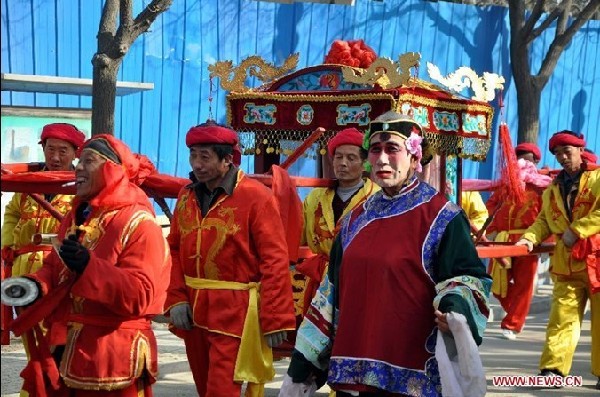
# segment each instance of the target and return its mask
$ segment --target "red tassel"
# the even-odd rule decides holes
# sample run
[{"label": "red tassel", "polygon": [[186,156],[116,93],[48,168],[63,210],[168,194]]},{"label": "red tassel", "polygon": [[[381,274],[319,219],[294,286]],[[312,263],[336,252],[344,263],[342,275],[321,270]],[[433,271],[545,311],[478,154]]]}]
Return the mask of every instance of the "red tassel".
[{"label": "red tassel", "polygon": [[499,159],[500,175],[500,182],[506,192],[506,197],[513,202],[518,204],[524,202],[524,187],[519,177],[519,167],[515,152],[511,139],[508,127],[505,123],[501,123],[499,130],[499,135],[500,155]]}]

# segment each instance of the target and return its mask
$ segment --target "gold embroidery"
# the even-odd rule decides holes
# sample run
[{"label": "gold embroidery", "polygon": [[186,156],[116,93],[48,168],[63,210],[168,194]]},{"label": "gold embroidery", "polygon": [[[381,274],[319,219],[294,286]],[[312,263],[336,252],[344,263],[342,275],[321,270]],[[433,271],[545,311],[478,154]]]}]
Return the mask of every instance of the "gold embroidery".
[{"label": "gold embroidery", "polygon": [[214,260],[224,245],[227,235],[234,235],[241,229],[240,226],[235,223],[235,216],[234,211],[238,208],[230,207],[222,207],[217,210],[219,216],[223,218],[227,217],[227,221],[219,218],[203,218],[198,236],[200,240],[201,231],[213,228],[216,230],[214,242],[209,249],[205,259],[204,268],[204,274],[207,279],[219,280],[219,270]]},{"label": "gold embroidery", "polygon": [[142,222],[147,220],[157,224],[155,217],[147,211],[139,211],[134,213],[128,222],[121,235],[121,241],[122,247],[125,247],[130,237],[135,231]]}]

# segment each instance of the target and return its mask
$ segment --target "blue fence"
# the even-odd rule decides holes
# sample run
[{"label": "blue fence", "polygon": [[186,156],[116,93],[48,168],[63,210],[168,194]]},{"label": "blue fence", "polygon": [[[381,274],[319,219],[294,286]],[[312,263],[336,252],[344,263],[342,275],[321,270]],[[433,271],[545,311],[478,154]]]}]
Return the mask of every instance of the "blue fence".
[{"label": "blue fence", "polygon": [[[354,6],[331,5],[311,3],[282,4],[249,0],[175,0],[171,8],[156,20],[149,31],[136,41],[126,56],[118,80],[154,83],[154,90],[118,98],[116,110],[116,135],[128,143],[134,150],[147,155],[163,173],[186,176],[189,168],[184,138],[189,127],[204,121],[209,117],[209,96],[213,97],[211,113],[218,120],[225,120],[224,93],[220,88],[211,93],[207,66],[218,60],[231,60],[236,63],[255,53],[279,65],[291,53],[300,52],[300,67],[320,64],[334,39],[363,39],[381,56],[395,58],[406,51],[421,52],[423,64],[428,61],[438,65],[444,74],[468,65],[480,74],[486,70],[501,74],[506,78],[504,117],[516,142],[517,120],[516,94],[510,70],[508,9],[499,7],[480,7],[441,2],[391,0],[379,1],[357,0]],[[2,0],[2,73],[29,74],[92,78],[91,60],[96,48],[96,38],[103,2],[99,0]],[[549,136],[557,130],[572,129],[585,132],[591,150],[600,153],[600,139],[597,133],[600,126],[600,21],[591,21],[583,27],[563,54],[550,81],[543,92],[541,113],[539,143],[544,149]],[[86,96],[23,93],[2,91],[1,105],[23,106],[91,108],[91,98]],[[487,161],[480,164],[466,161],[463,175],[468,178],[490,178],[494,177],[495,149],[493,145]],[[531,64],[538,67],[554,33],[551,29],[531,46]],[[557,168],[557,163],[545,149],[542,164]],[[136,0],[134,15],[139,14],[144,4]],[[423,66],[418,77],[428,79]],[[496,125],[501,117],[497,110]]]}]

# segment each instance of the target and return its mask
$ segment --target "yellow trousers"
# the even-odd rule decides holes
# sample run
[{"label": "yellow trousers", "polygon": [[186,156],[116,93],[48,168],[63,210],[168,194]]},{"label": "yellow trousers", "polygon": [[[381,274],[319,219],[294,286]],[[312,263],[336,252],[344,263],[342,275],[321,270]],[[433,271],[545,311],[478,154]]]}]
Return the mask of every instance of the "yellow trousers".
[{"label": "yellow trousers", "polygon": [[552,302],[546,335],[546,341],[540,361],[540,369],[556,369],[564,375],[569,375],[575,350],[579,340],[584,311],[588,299],[590,299],[591,307],[591,344],[592,348],[591,359],[591,373],[600,378],[600,293],[592,295],[589,288],[587,271],[567,275],[555,275]]}]

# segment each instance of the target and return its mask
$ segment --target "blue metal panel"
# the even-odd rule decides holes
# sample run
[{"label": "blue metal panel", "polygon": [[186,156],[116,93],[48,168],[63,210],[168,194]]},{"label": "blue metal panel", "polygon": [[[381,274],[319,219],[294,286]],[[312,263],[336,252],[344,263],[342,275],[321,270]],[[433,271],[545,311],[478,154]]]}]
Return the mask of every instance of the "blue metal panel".
[{"label": "blue metal panel", "polygon": [[[8,28],[7,34],[11,52],[14,51],[8,58],[10,60],[9,73],[30,74],[34,74],[33,37],[34,33],[32,15],[34,11],[31,2],[22,2],[8,1],[2,11],[3,17],[9,17]],[[11,104],[25,106],[34,106],[34,94],[30,93],[13,92],[11,95]]]},{"label": "blue metal panel", "polygon": [[[255,53],[278,65],[293,52],[300,51],[300,67],[313,65],[322,61],[334,39],[363,39],[382,56],[394,58],[407,51],[418,51],[423,55],[419,76],[426,79],[425,62],[434,62],[444,74],[466,65],[480,73],[490,71],[502,74],[506,80],[504,117],[515,143],[517,137],[516,94],[508,57],[509,30],[507,9],[500,7],[479,7],[441,2],[437,3],[415,0],[357,1],[354,7],[311,3],[281,4],[272,2],[211,0],[201,1],[188,0],[177,2],[153,24],[149,31],[136,41],[124,59],[119,75],[120,80],[154,83],[154,91],[118,98],[115,118],[118,136],[156,163],[160,171],[185,176],[189,169],[184,137],[188,128],[209,118],[210,85],[207,66],[218,60],[231,59],[235,64]],[[92,78],[91,58],[96,50],[96,38],[103,0],[3,0],[2,5],[2,73],[40,74]],[[583,131],[592,150],[600,153],[600,139],[597,132],[600,127],[600,64],[599,21],[591,21],[578,33],[562,55],[554,73],[542,94],[539,143],[543,150],[542,164],[557,167],[556,161],[546,148],[548,137],[557,130],[567,128]],[[90,108],[90,97],[2,92],[2,104],[21,106],[68,106]],[[464,177],[493,178],[497,157],[497,144],[494,138],[487,162],[480,164],[465,163]],[[537,71],[553,35],[550,29],[531,45],[532,70]],[[216,87],[213,97],[212,116],[222,123],[225,117],[224,92]],[[136,1],[134,16],[148,3]],[[244,168],[251,170],[251,158],[244,157]],[[494,131],[502,118],[497,110]]]},{"label": "blue metal panel", "polygon": [[[7,73],[11,71],[10,64],[11,53],[10,48],[11,43],[9,39],[10,38],[8,30],[10,16],[7,5],[7,0],[2,0],[2,17],[0,23],[1,57],[1,68],[2,72],[7,72]],[[1,104],[10,104],[11,98],[11,93],[2,90],[1,97]]]},{"label": "blue metal panel", "polygon": [[184,22],[186,10],[184,2],[174,2],[169,12],[162,15],[164,59],[163,64],[162,109],[160,127],[156,134],[158,151],[156,166],[166,173],[171,175],[175,173],[177,157],[173,156],[177,152],[178,142],[180,99],[181,80],[182,72],[185,29]]},{"label": "blue metal panel", "polygon": [[[81,76],[78,60],[82,57],[80,44],[81,36],[79,12],[80,6],[78,1],[68,0],[56,0],[56,12],[62,20],[57,26],[55,34],[57,35],[57,75],[63,77],[77,77]],[[60,107],[80,107],[79,96],[71,95],[58,95],[58,103]],[[81,27],[81,29],[89,29],[98,32],[98,23],[90,26]]]},{"label": "blue metal panel", "polygon": [[190,170],[185,142],[185,134],[189,128],[199,123],[199,109],[203,68],[202,59],[202,45],[201,22],[200,18],[201,8],[199,3],[195,1],[186,2],[186,12],[184,16],[184,37],[182,73],[180,88],[181,95],[180,100],[181,106],[178,112],[178,116],[180,120],[179,125],[177,129],[172,129],[169,138],[173,140],[176,146],[173,152],[179,154],[175,156],[175,174],[183,176]]},{"label": "blue metal panel", "polygon": [[[57,48],[55,34],[34,34],[34,46],[35,74],[57,76],[56,56]],[[33,12],[33,23],[36,30],[51,32],[55,32],[57,18],[55,12],[54,4],[50,2],[42,0],[33,0],[33,7],[37,12]],[[57,94],[35,94],[35,106],[40,107],[57,107]]]}]

